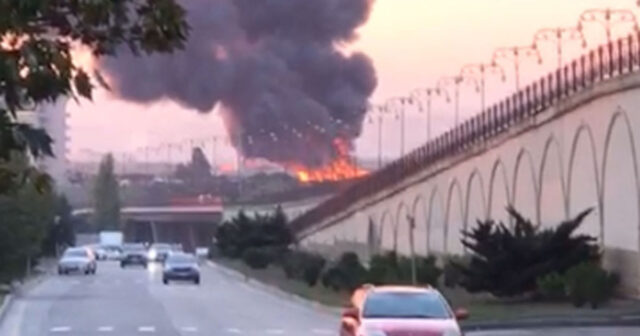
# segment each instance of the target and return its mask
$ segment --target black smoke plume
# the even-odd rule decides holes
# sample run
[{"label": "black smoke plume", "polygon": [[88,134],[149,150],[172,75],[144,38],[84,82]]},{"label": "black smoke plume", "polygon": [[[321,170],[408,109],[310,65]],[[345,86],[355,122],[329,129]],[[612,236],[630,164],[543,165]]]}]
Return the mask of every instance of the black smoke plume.
[{"label": "black smoke plume", "polygon": [[343,47],[357,37],[355,30],[367,21],[374,0],[181,0],[182,5],[187,9],[191,33],[185,50],[169,55],[135,56],[123,51],[117,57],[103,60],[100,66],[110,79],[116,93],[125,99],[144,103],[164,99],[169,99],[204,113],[210,112],[217,103],[221,103],[223,116],[233,144],[247,157],[259,157],[286,163],[295,162],[313,167],[325,164],[335,156],[334,139],[339,138],[350,142],[360,134],[368,99],[378,83],[371,60],[362,53],[346,53]]}]

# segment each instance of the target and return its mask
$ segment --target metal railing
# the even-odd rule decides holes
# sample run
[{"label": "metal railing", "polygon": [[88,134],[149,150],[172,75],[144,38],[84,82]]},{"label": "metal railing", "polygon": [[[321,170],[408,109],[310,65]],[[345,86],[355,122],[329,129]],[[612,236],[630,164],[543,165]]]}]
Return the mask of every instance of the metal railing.
[{"label": "metal railing", "polygon": [[610,42],[593,49],[561,68],[543,77],[436,138],[382,168],[365,179],[307,212],[292,222],[292,228],[296,233],[306,230],[329,216],[345,211],[353,203],[399,182],[408,176],[432,166],[442,160],[456,155],[502,134],[515,125],[521,124],[565,98],[603,81],[640,70],[640,33],[634,33],[625,38]]}]

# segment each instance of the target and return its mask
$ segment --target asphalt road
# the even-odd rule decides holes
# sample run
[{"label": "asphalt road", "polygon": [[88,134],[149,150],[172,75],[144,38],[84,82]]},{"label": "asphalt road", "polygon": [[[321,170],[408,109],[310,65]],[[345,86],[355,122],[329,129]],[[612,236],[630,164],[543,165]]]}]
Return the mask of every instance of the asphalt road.
[{"label": "asphalt road", "polygon": [[[336,335],[338,316],[274,295],[223,273],[217,269],[207,266],[202,266],[202,281],[200,286],[184,283],[162,285],[158,268],[143,269],[137,268],[120,269],[116,263],[102,262],[95,276],[74,275],[70,276],[52,276],[16,299],[0,325],[0,336],[47,336],[52,335],[71,336],[116,335],[120,336],[137,335],[163,335],[280,336],[313,336]],[[617,328],[611,329],[520,331],[499,331],[468,333],[469,336],[512,336],[545,335],[581,336],[640,335],[640,329]]]}]

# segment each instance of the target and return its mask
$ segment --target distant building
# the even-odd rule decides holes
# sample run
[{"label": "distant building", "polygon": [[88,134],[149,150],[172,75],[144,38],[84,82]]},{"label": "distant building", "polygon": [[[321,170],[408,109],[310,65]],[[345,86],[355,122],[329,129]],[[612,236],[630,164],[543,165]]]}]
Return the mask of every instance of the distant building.
[{"label": "distant building", "polygon": [[48,173],[54,179],[57,186],[63,189],[67,182],[67,144],[68,140],[67,129],[67,115],[66,106],[69,98],[65,97],[59,99],[53,103],[40,104],[33,110],[18,112],[18,120],[25,123],[28,123],[37,128],[44,128],[53,140],[52,147],[54,156],[40,159],[36,162],[38,168]]}]

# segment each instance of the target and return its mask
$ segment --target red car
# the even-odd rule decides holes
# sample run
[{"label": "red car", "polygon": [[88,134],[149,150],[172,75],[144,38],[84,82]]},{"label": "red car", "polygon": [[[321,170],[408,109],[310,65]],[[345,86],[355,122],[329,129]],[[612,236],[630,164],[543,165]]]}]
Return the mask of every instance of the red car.
[{"label": "red car", "polygon": [[446,299],[435,289],[430,287],[388,286],[376,287],[368,285],[355,291],[351,299],[351,307],[346,309],[343,313],[340,330],[340,336],[461,336],[462,332],[457,321],[468,317],[468,312],[462,308],[453,313]]}]

